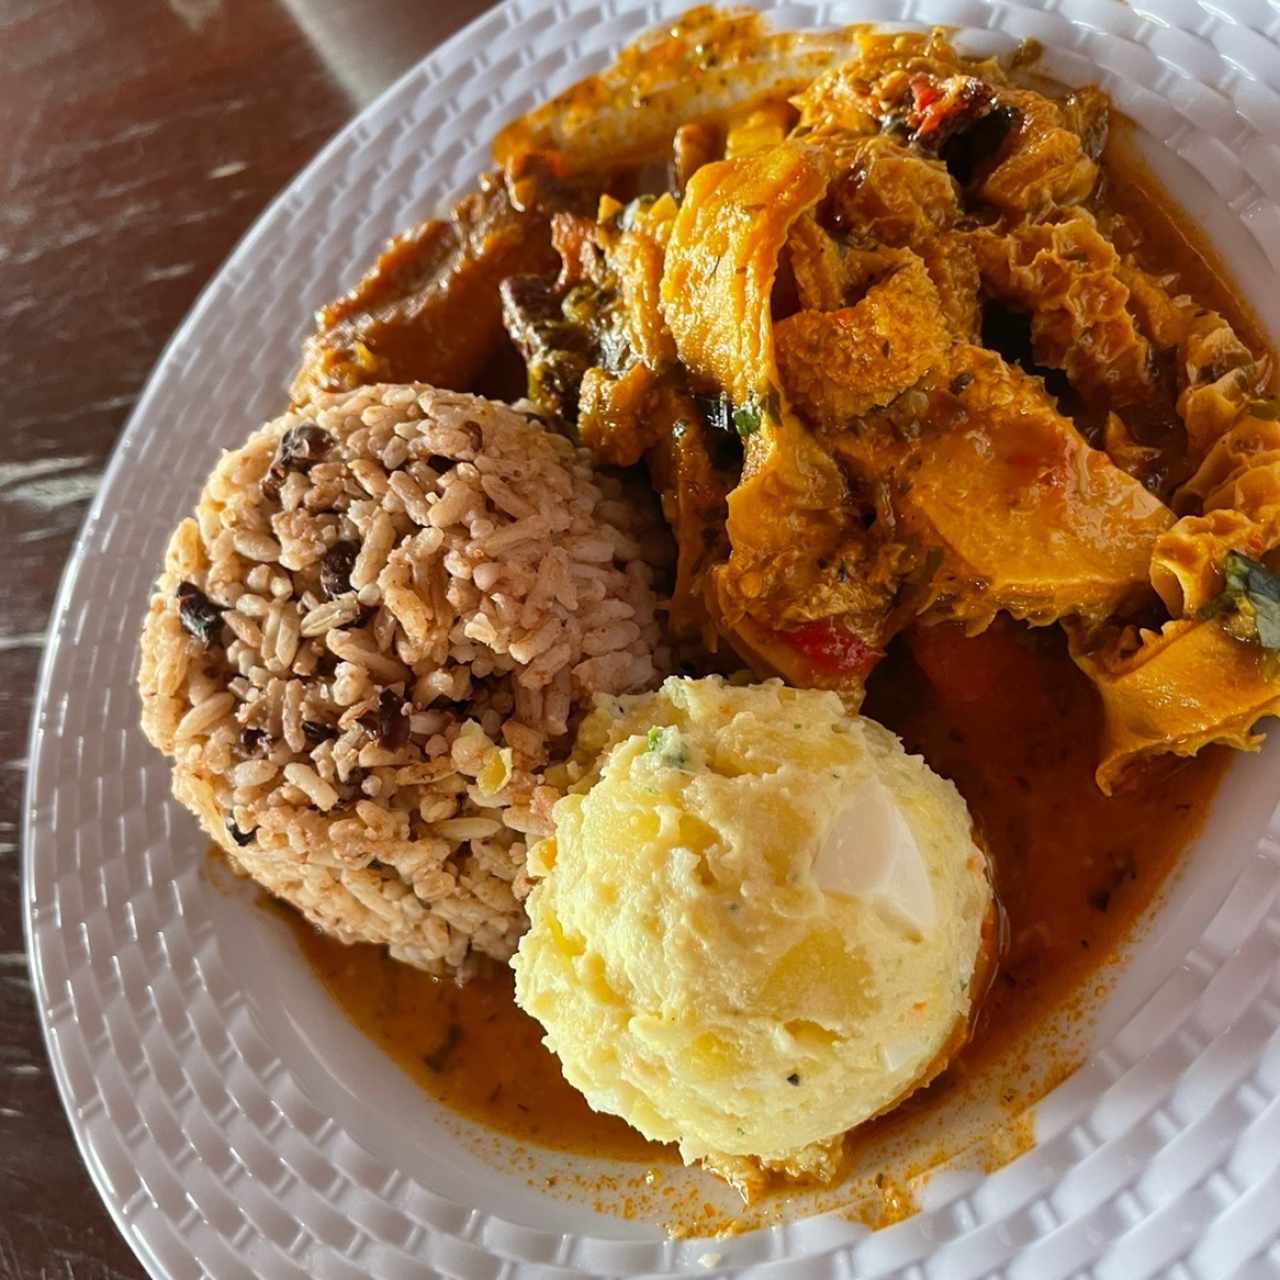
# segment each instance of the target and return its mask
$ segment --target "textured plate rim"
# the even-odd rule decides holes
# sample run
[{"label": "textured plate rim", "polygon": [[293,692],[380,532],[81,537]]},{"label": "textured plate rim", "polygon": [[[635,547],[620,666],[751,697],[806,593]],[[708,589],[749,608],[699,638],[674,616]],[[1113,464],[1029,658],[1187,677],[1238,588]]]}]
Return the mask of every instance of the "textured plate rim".
[{"label": "textured plate rim", "polygon": [[[213,303],[219,282],[245,258],[267,232],[277,211],[359,132],[361,124],[419,74],[422,62],[411,68],[331,139],[260,215],[203,290],[162,353],[120,439],[79,532],[58,589],[41,663],[29,743],[31,767],[24,788],[23,852],[22,861],[24,892],[23,928],[38,998],[41,1028],[53,1067],[56,1084],[79,1148],[100,1195],[116,1223],[153,1277],[169,1275],[138,1233],[130,1228],[123,1207],[109,1192],[105,1176],[94,1159],[85,1131],[73,1116],[71,1086],[65,1064],[53,1041],[53,1026],[49,1014],[50,995],[45,982],[35,938],[34,857],[34,823],[39,779],[35,766],[44,742],[44,720],[68,609],[92,537],[102,519],[113,482],[129,460],[130,448],[162,383],[159,373],[169,356],[187,338]],[[464,43],[489,22],[502,23],[505,14],[516,12],[516,4],[501,4],[476,19],[430,53],[423,62],[446,58],[454,45]],[[1128,12],[1141,23],[1164,24],[1155,4]],[[777,26],[786,26],[786,9],[774,17]],[[912,5],[899,21],[913,22]],[[1166,67],[1177,70],[1181,65],[1160,57]],[[1274,33],[1263,36],[1274,50]],[[815,1264],[821,1259],[815,1255],[804,1260]],[[1032,7],[1026,11],[1045,12],[1047,8]],[[1245,77],[1255,79],[1247,67]]]},{"label": "textured plate rim", "polygon": [[83,1165],[112,1221],[153,1280],[170,1280],[170,1273],[152,1254],[143,1237],[131,1229],[123,1206],[115,1196],[89,1144],[86,1129],[76,1122],[71,1085],[62,1058],[53,1041],[53,1026],[48,1014],[49,996],[35,939],[34,856],[34,817],[40,780],[35,765],[44,737],[43,713],[48,702],[61,634],[91,537],[100,522],[117,474],[127,465],[130,449],[162,384],[161,373],[171,355],[195,329],[216,298],[219,282],[242,261],[268,232],[275,214],[357,134],[363,121],[377,112],[419,74],[423,61],[444,57],[470,40],[481,26],[508,11],[508,0],[500,0],[493,8],[470,20],[399,75],[320,147],[316,154],[267,202],[199,291],[189,310],[160,350],[109,457],[95,493],[82,520],[62,572],[51,609],[33,696],[31,720],[25,741],[28,766],[22,790],[20,889],[22,935],[33,989],[42,1044],[50,1062],[57,1095]]}]

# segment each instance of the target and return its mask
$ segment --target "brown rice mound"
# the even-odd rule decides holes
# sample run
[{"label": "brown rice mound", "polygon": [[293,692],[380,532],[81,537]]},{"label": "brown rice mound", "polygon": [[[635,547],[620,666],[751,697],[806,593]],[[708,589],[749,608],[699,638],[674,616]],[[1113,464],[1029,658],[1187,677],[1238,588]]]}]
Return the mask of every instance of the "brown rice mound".
[{"label": "brown rice mound", "polygon": [[575,719],[596,693],[618,694],[653,686],[665,665],[655,613],[651,558],[665,537],[650,513],[626,500],[614,481],[594,473],[587,454],[512,407],[415,384],[371,387],[323,399],[265,425],[241,449],[224,455],[204,488],[195,515],[177,527],[145,622],[139,679],[146,736],[174,760],[174,791],[241,870],[343,940],[385,943],[396,957],[434,973],[465,977],[482,954],[506,961],[525,926],[526,841],[548,833],[557,791],[542,780],[545,765],[568,755]]}]

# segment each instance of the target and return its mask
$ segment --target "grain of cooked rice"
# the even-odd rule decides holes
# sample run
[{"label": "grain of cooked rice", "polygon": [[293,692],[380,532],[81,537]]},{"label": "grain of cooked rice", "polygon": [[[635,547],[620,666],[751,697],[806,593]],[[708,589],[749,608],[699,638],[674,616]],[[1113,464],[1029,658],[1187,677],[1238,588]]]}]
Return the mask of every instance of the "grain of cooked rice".
[{"label": "grain of cooked rice", "polygon": [[234,706],[234,695],[229,692],[212,694],[200,698],[192,704],[177,723],[173,731],[175,740],[180,742],[207,732]]},{"label": "grain of cooked rice", "polygon": [[[465,978],[483,956],[508,959],[524,927],[527,843],[551,830],[550,809],[560,793],[543,782],[543,768],[566,755],[575,719],[597,692],[621,693],[653,685],[665,666],[650,584],[667,546],[658,522],[591,467],[586,454],[508,406],[420,386],[382,386],[326,398],[272,422],[223,459],[207,482],[196,513],[174,533],[144,630],[140,682],[145,732],[174,759],[174,791],[239,866],[341,939],[385,942],[395,956],[438,974]],[[211,641],[185,629],[175,592],[182,583],[198,587],[222,616]],[[320,431],[302,462],[282,461],[281,437],[305,423]]]},{"label": "grain of cooked rice", "polygon": [[307,796],[315,807],[326,812],[334,807],[338,801],[338,792],[316,773],[315,769],[309,766],[295,761],[285,765],[284,777]]}]

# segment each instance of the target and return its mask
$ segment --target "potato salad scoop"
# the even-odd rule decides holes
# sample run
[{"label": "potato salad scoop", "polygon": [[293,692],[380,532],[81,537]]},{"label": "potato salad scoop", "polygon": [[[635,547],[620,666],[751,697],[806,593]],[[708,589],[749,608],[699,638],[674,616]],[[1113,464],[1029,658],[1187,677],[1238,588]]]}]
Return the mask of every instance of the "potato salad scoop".
[{"label": "potato salad scoop", "polygon": [[985,857],[973,840],[970,815],[958,792],[876,722],[848,715],[836,694],[768,684],[736,688],[721,679],[671,679],[653,694],[602,700],[581,729],[573,761],[582,774],[554,811],[556,833],[531,852],[531,870],[541,877],[527,904],[531,925],[513,961],[518,1003],[541,1022],[569,1080],[597,1110],[618,1114],[653,1140],[676,1142],[686,1163],[701,1162],[750,1195],[770,1169],[792,1176],[831,1177],[845,1131],[891,1107],[935,1076],[967,1037],[973,1000],[989,969],[994,904]]}]

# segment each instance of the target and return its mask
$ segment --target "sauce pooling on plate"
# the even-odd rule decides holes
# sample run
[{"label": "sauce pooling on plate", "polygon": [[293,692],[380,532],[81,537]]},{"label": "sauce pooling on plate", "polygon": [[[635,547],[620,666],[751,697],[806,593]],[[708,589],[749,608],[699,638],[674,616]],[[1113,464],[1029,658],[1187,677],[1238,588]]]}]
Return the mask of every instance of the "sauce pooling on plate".
[{"label": "sauce pooling on plate", "polygon": [[[957,782],[993,859],[997,891],[1007,915],[1008,949],[979,1019],[975,1039],[959,1054],[959,1063],[1000,1070],[1001,1051],[1014,1044],[1112,958],[1186,844],[1196,835],[1228,756],[1209,752],[1142,790],[1105,799],[1093,784],[1094,746],[1101,721],[1095,692],[1071,662],[1057,633],[1009,626],[969,641],[944,631],[914,658],[905,646],[893,653],[871,685],[866,710],[898,733],[937,770]],[[309,964],[350,1019],[434,1097],[452,1110],[516,1138],[556,1149],[647,1163],[674,1160],[672,1149],[647,1142],[617,1118],[595,1113],[561,1075],[559,1063],[541,1043],[541,1028],[513,1004],[509,975],[495,971],[460,989],[396,962],[375,946],[348,947],[313,930],[294,914],[286,912]],[[945,1075],[912,1110],[946,1095],[950,1083]]]},{"label": "sauce pooling on plate", "polygon": [[294,926],[298,943],[312,968],[352,1021],[432,1096],[458,1114],[524,1141],[579,1154],[655,1163],[675,1158],[665,1148],[649,1142],[618,1118],[593,1112],[580,1093],[564,1080],[557,1059],[541,1045],[541,1028],[514,1004],[511,974],[495,967],[461,987],[390,959],[384,949],[368,944],[346,946],[312,928],[294,912],[280,912]]}]

